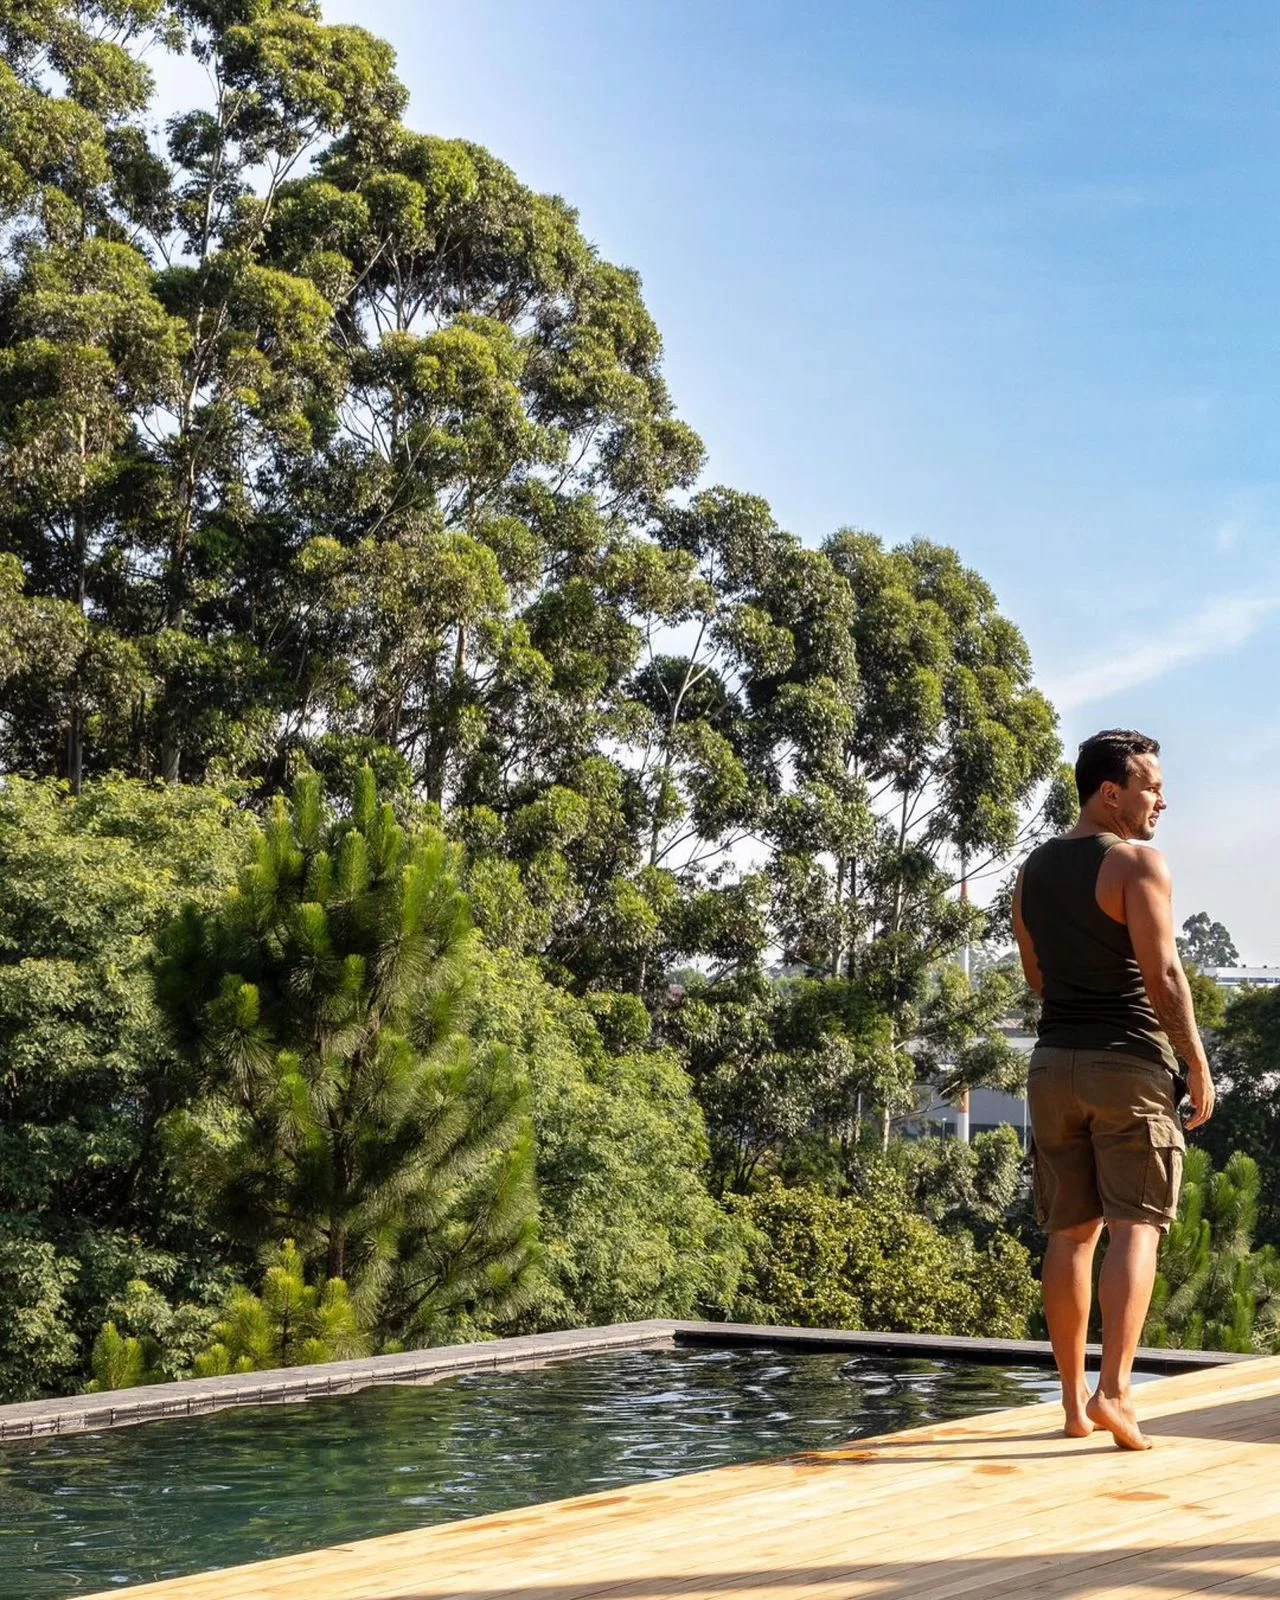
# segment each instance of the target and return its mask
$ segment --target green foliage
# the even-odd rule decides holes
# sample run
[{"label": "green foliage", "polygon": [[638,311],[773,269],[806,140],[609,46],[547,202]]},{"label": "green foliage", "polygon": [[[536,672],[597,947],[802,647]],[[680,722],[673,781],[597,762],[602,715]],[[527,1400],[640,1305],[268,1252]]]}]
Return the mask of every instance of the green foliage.
[{"label": "green foliage", "polygon": [[220,1308],[182,1305],[174,1309],[141,1279],[128,1285],[93,1345],[91,1392],[126,1388],[190,1376],[205,1377],[348,1359],[369,1353],[369,1343],[343,1280],[330,1278],[308,1285],[302,1256],[291,1239],[269,1250],[259,1296],[239,1284],[230,1288]]},{"label": "green foliage", "polygon": [[905,1053],[892,1050],[888,1020],[855,986],[842,979],[772,982],[755,973],[716,984],[692,981],[669,1024],[672,1037],[680,1043],[707,1117],[711,1142],[711,1180],[714,1191],[747,1192],[763,1172],[779,1172],[814,1158],[818,1149],[830,1149],[832,1160],[847,1171],[861,1140],[863,1108],[907,1097],[915,1073]]},{"label": "green foliage", "polygon": [[195,1358],[209,1342],[218,1314],[220,1299],[236,1291],[227,1283],[208,1287],[204,1301],[173,1303],[144,1280],[134,1279],[108,1305],[109,1319],[96,1339],[90,1364],[94,1375],[89,1390],[129,1387],[138,1384],[178,1380],[190,1376]]},{"label": "green foliage", "polygon": [[107,1321],[94,1343],[91,1358],[92,1379],[86,1387],[87,1392],[98,1392],[136,1387],[159,1380],[152,1362],[154,1351],[147,1348],[139,1338],[121,1335],[114,1321]]},{"label": "green foliage", "polygon": [[1023,1338],[1036,1291],[1025,1249],[1007,1235],[998,1235],[984,1250],[976,1250],[967,1236],[950,1237],[910,1210],[901,1186],[888,1179],[876,1185],[876,1193],[860,1199],[837,1198],[813,1186],[785,1188],[774,1179],[756,1194],[736,1201],[735,1209],[750,1232],[749,1262],[735,1314],[742,1320],[788,1325]]},{"label": "green foliage", "polygon": [[494,1044],[473,1050],[467,1034],[466,994],[476,953],[452,853],[438,833],[403,828],[389,804],[378,804],[372,772],[364,769],[348,817],[331,816],[316,778],[300,780],[291,806],[277,802],[237,887],[210,911],[190,906],[163,934],[156,969],[157,992],[184,1056],[203,1081],[204,1102],[174,1129],[178,1147],[230,1234],[255,1250],[292,1236],[308,1265],[350,1283],[359,1314],[378,1341],[438,1335],[463,1320],[517,1307],[534,1250],[533,1150],[522,1081],[507,1052]]},{"label": "green foliage", "polygon": [[1002,1228],[1019,1191],[1023,1161],[1022,1147],[1014,1128],[1006,1126],[977,1134],[970,1143],[938,1138],[893,1141],[888,1160],[901,1176],[911,1209],[945,1231],[966,1230],[985,1242]]},{"label": "green foliage", "polygon": [[1225,1025],[1227,1008],[1225,996],[1217,983],[1193,966],[1187,966],[1185,970],[1192,996],[1194,1012],[1197,1024],[1202,1034],[1215,1032]]},{"label": "green foliage", "polygon": [[1144,1340],[1149,1345],[1255,1353],[1280,1353],[1280,1259],[1272,1245],[1255,1251],[1252,1241],[1257,1215],[1260,1182],[1257,1164],[1244,1153],[1233,1154],[1221,1171],[1214,1170],[1206,1150],[1194,1147],[1187,1154],[1178,1216],[1164,1242]]},{"label": "green foliage", "polygon": [[611,1050],[602,1033],[600,1011],[613,1024],[631,996],[593,996],[589,1005],[544,982],[533,963],[506,952],[484,953],[479,962],[476,1036],[502,1042],[527,1072],[536,1135],[542,1259],[532,1302],[521,1321],[524,1327],[561,1327],[659,1316],[688,1317],[725,1310],[731,1301],[742,1262],[737,1232],[704,1188],[702,1173],[707,1150],[702,1118],[685,1072],[669,1052],[639,1049],[624,1035]]},{"label": "green foliage", "polygon": [[1273,989],[1252,988],[1234,996],[1217,1031],[1207,1041],[1219,1097],[1214,1116],[1197,1137],[1216,1165],[1223,1166],[1236,1151],[1246,1154],[1257,1164],[1259,1175],[1256,1234],[1259,1243],[1280,1246],[1280,993]]},{"label": "green foliage", "polygon": [[93,780],[77,800],[56,783],[8,778],[0,790],[0,1171],[0,1231],[5,1239],[0,1340],[17,1339],[0,1378],[9,1399],[66,1388],[83,1362],[112,1300],[141,1272],[181,1298],[197,1298],[222,1270],[218,1253],[180,1174],[162,1154],[162,1121],[188,1092],[189,1080],[169,1044],[151,996],[146,964],[155,931],[185,898],[207,900],[235,875],[248,835],[248,819],[218,790],[159,789],[125,779]]},{"label": "green foliage", "polygon": [[6,1402],[34,1399],[66,1387],[79,1360],[81,1347],[70,1301],[77,1276],[78,1263],[42,1236],[37,1223],[7,1214],[0,1222],[0,1394]]},{"label": "green foliage", "polygon": [[213,1342],[194,1359],[194,1376],[206,1377],[354,1358],[368,1353],[369,1346],[344,1281],[332,1277],[308,1286],[302,1256],[292,1240],[286,1238],[274,1252],[267,1267],[260,1296],[240,1287],[233,1291],[213,1332]]}]

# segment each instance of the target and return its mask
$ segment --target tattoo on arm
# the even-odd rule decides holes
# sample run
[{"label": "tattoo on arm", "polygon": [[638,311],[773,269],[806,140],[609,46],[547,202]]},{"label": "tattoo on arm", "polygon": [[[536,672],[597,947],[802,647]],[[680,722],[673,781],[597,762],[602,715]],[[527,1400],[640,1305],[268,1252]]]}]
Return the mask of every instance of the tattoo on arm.
[{"label": "tattoo on arm", "polygon": [[1152,999],[1153,1010],[1177,1054],[1185,1061],[1192,1062],[1201,1056],[1203,1049],[1189,991],[1184,984],[1171,983],[1162,993]]}]

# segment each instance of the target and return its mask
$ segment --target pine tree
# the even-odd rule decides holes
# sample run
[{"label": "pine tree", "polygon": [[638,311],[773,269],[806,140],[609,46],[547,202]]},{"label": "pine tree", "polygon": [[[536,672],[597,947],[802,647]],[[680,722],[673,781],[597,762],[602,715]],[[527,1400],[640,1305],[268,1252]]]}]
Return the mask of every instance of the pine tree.
[{"label": "pine tree", "polygon": [[1198,1348],[1262,1354],[1280,1348],[1280,1262],[1271,1246],[1255,1251],[1251,1245],[1257,1217],[1260,1182],[1258,1166],[1247,1154],[1234,1153],[1223,1170],[1216,1173],[1205,1150],[1188,1150],[1179,1213],[1165,1241],[1143,1342],[1159,1347]]},{"label": "pine tree", "polygon": [[468,1036],[468,990],[474,938],[452,848],[433,830],[408,831],[377,798],[372,772],[362,771],[349,817],[332,817],[314,775],[300,781],[291,806],[278,801],[239,885],[210,913],[189,907],[163,936],[156,964],[157,993],[185,1056],[204,1074],[205,1102],[175,1123],[174,1133],[226,1231],[254,1251],[293,1237],[308,1269],[347,1282],[363,1324],[377,1342],[425,1339],[514,1308],[535,1253],[533,1147],[523,1087],[502,1048],[472,1049]]},{"label": "pine tree", "polygon": [[85,1387],[90,1393],[129,1388],[160,1381],[164,1375],[156,1367],[157,1348],[147,1340],[122,1333],[114,1321],[107,1321],[94,1342],[91,1358],[93,1378]]},{"label": "pine tree", "polygon": [[203,1377],[355,1358],[368,1352],[360,1327],[358,1316],[342,1279],[331,1279],[309,1286],[302,1257],[293,1240],[287,1238],[274,1253],[265,1273],[261,1296],[241,1287],[232,1292],[209,1348],[195,1357],[195,1376]]}]

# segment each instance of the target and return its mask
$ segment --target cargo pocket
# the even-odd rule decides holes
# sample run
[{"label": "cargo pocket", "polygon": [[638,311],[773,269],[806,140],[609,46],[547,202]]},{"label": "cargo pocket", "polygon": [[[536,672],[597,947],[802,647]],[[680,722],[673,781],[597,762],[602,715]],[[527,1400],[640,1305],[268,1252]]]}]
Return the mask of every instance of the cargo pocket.
[{"label": "cargo pocket", "polygon": [[1150,1143],[1145,1166],[1141,1202],[1143,1209],[1158,1214],[1167,1220],[1176,1214],[1182,1179],[1185,1140],[1177,1118],[1152,1117],[1148,1124]]}]

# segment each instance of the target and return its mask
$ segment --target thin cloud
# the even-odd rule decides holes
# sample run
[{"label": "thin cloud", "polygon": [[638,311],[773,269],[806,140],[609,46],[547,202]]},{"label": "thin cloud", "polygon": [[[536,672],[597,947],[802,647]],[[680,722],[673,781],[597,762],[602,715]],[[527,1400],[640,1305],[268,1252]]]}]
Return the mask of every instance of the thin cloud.
[{"label": "thin cloud", "polygon": [[1236,649],[1255,635],[1280,608],[1280,594],[1225,597],[1211,602],[1190,617],[1155,626],[1151,640],[1078,667],[1047,686],[1045,691],[1059,711],[1067,712],[1156,680],[1173,669],[1202,658]]},{"label": "thin cloud", "polygon": [[1239,547],[1245,528],[1244,520],[1240,518],[1231,518],[1221,524],[1217,530],[1214,541],[1216,549],[1221,553],[1232,553]]}]

